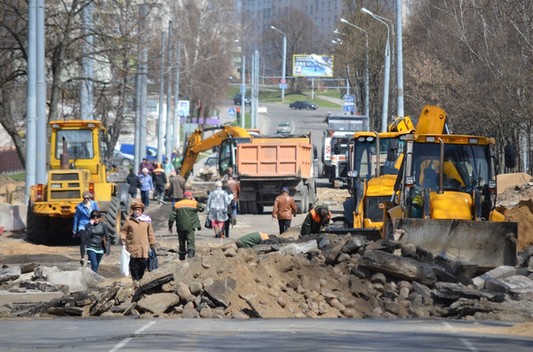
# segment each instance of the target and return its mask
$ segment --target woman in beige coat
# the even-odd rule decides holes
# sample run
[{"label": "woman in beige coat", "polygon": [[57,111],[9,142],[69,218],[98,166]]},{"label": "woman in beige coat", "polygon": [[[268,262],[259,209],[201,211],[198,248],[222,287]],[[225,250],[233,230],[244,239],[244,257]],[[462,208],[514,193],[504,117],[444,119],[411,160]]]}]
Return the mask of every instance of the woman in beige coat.
[{"label": "woman in beige coat", "polygon": [[131,206],[132,213],[128,219],[125,222],[120,234],[121,243],[126,245],[126,249],[130,254],[130,260],[129,267],[132,278],[135,282],[143,278],[147,265],[147,261],[150,250],[154,248],[156,244],[154,231],[151,222],[151,218],[147,215],[143,214],[144,208],[144,204],[140,202],[134,202]]}]

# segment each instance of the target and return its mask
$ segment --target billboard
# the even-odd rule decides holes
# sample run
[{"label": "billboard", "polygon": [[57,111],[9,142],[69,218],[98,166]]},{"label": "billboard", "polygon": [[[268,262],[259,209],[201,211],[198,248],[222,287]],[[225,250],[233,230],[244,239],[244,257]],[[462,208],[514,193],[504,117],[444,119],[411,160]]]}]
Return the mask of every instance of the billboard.
[{"label": "billboard", "polygon": [[293,57],[293,76],[298,77],[333,77],[333,56],[329,55],[305,54],[294,54]]}]

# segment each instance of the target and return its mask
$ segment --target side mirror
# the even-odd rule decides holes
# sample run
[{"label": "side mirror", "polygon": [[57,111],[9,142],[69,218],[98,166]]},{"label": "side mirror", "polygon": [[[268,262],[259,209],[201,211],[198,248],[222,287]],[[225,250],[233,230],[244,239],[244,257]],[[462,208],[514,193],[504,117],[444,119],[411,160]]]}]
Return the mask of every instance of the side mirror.
[{"label": "side mirror", "polygon": [[516,167],[516,149],[513,145],[507,144],[505,147],[504,151],[505,157],[504,155],[505,163],[505,167],[508,168],[512,168]]},{"label": "side mirror", "polygon": [[335,154],[340,154],[341,152],[340,146],[337,142],[337,145],[336,143],[333,149],[334,153]]}]

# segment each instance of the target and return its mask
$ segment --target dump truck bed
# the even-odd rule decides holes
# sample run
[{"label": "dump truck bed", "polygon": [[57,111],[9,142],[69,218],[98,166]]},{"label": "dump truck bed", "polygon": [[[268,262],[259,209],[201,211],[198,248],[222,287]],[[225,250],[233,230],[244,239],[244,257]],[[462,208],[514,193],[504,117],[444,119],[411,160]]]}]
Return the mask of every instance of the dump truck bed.
[{"label": "dump truck bed", "polygon": [[269,177],[306,178],[312,177],[312,145],[300,143],[287,143],[280,140],[280,143],[274,144],[241,144],[237,146],[237,167],[240,177],[264,178]]}]

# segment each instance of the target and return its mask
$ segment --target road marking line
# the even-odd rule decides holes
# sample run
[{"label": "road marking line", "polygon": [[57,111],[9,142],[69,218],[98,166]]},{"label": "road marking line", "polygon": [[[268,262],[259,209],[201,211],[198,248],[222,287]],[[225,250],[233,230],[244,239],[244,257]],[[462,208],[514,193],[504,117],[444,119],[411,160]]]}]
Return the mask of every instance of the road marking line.
[{"label": "road marking line", "polygon": [[[127,338],[126,338],[120,342],[113,348],[108,352],[114,352],[118,351],[128,344],[132,339],[131,337]],[[134,336],[140,334],[149,328],[157,322],[153,321],[151,322],[150,322],[138,329],[134,332]]]},{"label": "road marking line", "polygon": [[[468,339],[464,338],[459,338],[459,339],[468,350],[474,352],[478,352],[478,350]],[[448,329],[452,331],[452,332],[456,334],[459,333],[452,325],[447,322],[443,322],[442,324]]]}]

